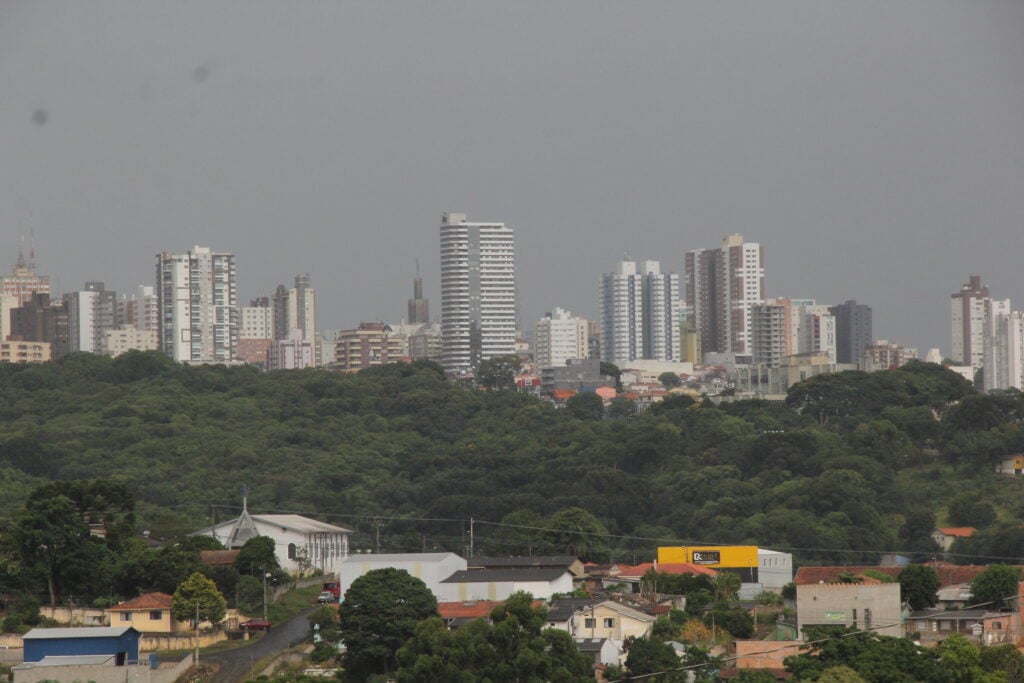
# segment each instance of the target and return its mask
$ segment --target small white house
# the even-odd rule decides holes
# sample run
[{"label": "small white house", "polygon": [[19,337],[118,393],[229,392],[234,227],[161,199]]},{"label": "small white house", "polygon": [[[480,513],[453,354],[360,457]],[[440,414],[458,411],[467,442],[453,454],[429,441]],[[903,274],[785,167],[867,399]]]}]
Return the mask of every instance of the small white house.
[{"label": "small white house", "polygon": [[502,601],[519,591],[530,593],[534,598],[549,600],[556,593],[567,594],[573,591],[572,574],[565,568],[532,568],[530,569],[486,569],[458,571],[442,581],[438,599],[444,601],[496,600]]},{"label": "small white house", "polygon": [[422,580],[439,601],[445,601],[441,584],[443,580],[455,573],[466,569],[467,564],[465,559],[453,553],[443,552],[439,553],[357,554],[348,556],[339,564],[338,571],[342,596],[353,581],[372,570],[387,568],[393,568],[403,570],[413,576]]},{"label": "small white house", "polygon": [[239,517],[196,532],[192,535],[212,536],[229,549],[240,549],[249,539],[257,537],[268,537],[274,540],[277,559],[282,568],[292,574],[298,574],[301,570],[320,569],[326,573],[336,573],[341,563],[348,555],[350,529],[293,514],[279,514],[257,515],[248,513],[247,506],[243,501],[243,511]]}]

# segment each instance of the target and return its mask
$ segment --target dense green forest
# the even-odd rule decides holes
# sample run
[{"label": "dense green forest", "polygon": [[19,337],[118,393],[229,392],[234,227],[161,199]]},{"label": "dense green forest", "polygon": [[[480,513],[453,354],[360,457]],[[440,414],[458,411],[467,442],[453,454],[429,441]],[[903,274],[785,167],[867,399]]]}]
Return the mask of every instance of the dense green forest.
[{"label": "dense green forest", "polygon": [[937,551],[928,536],[936,524],[977,526],[980,534],[954,550],[962,562],[1024,559],[1024,482],[995,472],[994,464],[1004,455],[1024,450],[1024,395],[1013,393],[977,394],[967,381],[935,364],[918,363],[874,374],[851,372],[814,378],[792,388],[786,403],[739,401],[718,406],[679,395],[639,415],[604,416],[592,396],[575,397],[564,410],[516,392],[468,389],[449,381],[434,363],[394,364],[348,376],[313,370],[264,373],[249,367],[183,367],[156,353],[133,352],[114,359],[78,353],[52,364],[0,367],[0,532],[10,537],[32,491],[51,481],[102,479],[121,485],[134,497],[135,530],[163,540],[238,514],[242,485],[248,485],[250,510],[309,514],[357,530],[354,547],[386,550],[464,549],[472,517],[476,552],[504,554],[569,550],[596,561],[649,561],[656,545],[672,542],[747,543],[793,551],[800,563],[874,562],[883,550],[930,556]]}]

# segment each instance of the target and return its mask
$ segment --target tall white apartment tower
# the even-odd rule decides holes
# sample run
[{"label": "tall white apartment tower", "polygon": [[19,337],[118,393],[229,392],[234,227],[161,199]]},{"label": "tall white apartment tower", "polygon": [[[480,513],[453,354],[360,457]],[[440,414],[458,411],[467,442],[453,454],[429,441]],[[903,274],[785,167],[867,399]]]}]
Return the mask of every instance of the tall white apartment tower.
[{"label": "tall white apartment tower", "polygon": [[751,354],[751,308],[765,299],[765,272],[763,247],[757,243],[745,242],[741,235],[733,234],[723,239],[718,250],[700,249],[689,252],[684,256],[687,282],[686,303],[694,315],[704,352]]},{"label": "tall white apartment tower", "polygon": [[628,259],[618,263],[614,272],[604,274],[602,278],[601,295],[601,360],[613,363],[620,363],[641,358],[643,351],[643,279],[639,277],[637,263]]},{"label": "tall white apartment tower", "polygon": [[304,340],[313,343],[316,333],[315,290],[311,285],[311,278],[308,274],[296,275],[294,279],[295,285],[288,293],[288,317],[290,329],[298,329],[302,334]]},{"label": "tall white apartment tower", "polygon": [[289,290],[288,307],[288,313],[291,329],[298,329],[302,334],[304,340],[310,343],[313,353],[313,359],[312,364],[318,366],[322,364],[322,341],[316,331],[316,323],[315,290],[311,284],[311,278],[309,273],[295,276],[294,280],[295,286]]},{"label": "tall white apartment tower", "polygon": [[99,353],[103,330],[98,323],[100,302],[99,292],[93,291],[76,291],[67,293],[63,297],[64,304],[68,313],[69,331],[69,351],[74,352],[82,352]]},{"label": "tall white apartment tower", "polygon": [[212,252],[209,248],[196,246],[190,252],[175,254],[164,252],[157,255],[157,275],[155,291],[159,307],[159,324],[158,337],[160,349],[176,361],[191,363],[228,363],[237,359],[238,317],[235,262],[233,254]]},{"label": "tall white apartment tower", "polygon": [[1010,299],[1000,300],[987,299],[985,303],[985,318],[984,322],[982,382],[985,391],[1014,389],[1024,389],[1024,316],[1018,311],[1012,311]]},{"label": "tall white apartment tower", "polygon": [[557,307],[536,323],[534,333],[534,361],[538,368],[564,366],[567,360],[587,358],[589,341],[588,328],[588,320],[574,316],[568,311]]},{"label": "tall white apartment tower", "polygon": [[969,365],[976,371],[982,367],[984,360],[984,333],[987,302],[991,300],[988,287],[981,284],[981,276],[970,274],[968,283],[962,285],[960,291],[951,295],[951,340],[952,344],[951,355],[952,360],[961,365]]},{"label": "tall white apartment tower", "polygon": [[678,321],[680,302],[678,273],[661,273],[659,261],[642,261],[639,268],[643,278],[643,357],[647,359],[664,360],[679,360],[679,336]]},{"label": "tall white apartment tower", "polygon": [[837,358],[837,347],[836,320],[826,305],[817,305],[813,303],[800,306],[797,313],[799,324],[799,336],[797,342],[797,351],[801,353],[812,352],[827,355],[831,363],[835,363]]},{"label": "tall white apartment tower", "polygon": [[602,276],[601,295],[601,359],[615,364],[638,359],[675,360],[679,358],[679,279],[677,274],[660,272],[660,262],[624,260],[617,265],[615,272]]},{"label": "tall white apartment tower", "polygon": [[494,357],[513,354],[515,350],[516,326],[516,290],[514,240],[513,230],[502,223],[469,222],[464,213],[442,213],[440,229],[442,364],[447,371],[455,373],[477,368],[480,362]]}]

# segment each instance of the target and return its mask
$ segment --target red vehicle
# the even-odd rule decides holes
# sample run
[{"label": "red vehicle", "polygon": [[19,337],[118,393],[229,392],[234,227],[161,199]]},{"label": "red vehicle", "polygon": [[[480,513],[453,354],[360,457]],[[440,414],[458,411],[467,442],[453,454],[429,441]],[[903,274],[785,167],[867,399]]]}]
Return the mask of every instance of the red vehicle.
[{"label": "red vehicle", "polygon": [[334,581],[330,581],[322,583],[322,592],[330,592],[334,597],[334,602],[340,602],[341,594],[340,582]]},{"label": "red vehicle", "polygon": [[265,632],[271,630],[272,625],[270,621],[261,619],[250,619],[250,620],[243,622],[239,625],[239,628],[244,631],[263,631]]}]

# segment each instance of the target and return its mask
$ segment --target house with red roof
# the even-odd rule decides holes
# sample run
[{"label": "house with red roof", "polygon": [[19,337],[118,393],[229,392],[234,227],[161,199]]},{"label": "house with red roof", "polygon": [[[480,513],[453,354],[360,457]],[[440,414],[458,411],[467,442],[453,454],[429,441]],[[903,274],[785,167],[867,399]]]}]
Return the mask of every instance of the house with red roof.
[{"label": "house with red roof", "polygon": [[[471,601],[438,602],[438,613],[441,619],[450,630],[454,630],[466,624],[479,619],[489,619],[494,609],[504,604],[501,600],[479,600]],[[541,600],[534,600],[532,604],[535,609],[545,603]]]},{"label": "house with red roof", "polygon": [[154,592],[144,594],[130,600],[121,603],[106,610],[111,626],[126,627],[131,627],[142,633],[159,633],[163,634],[176,633],[188,631],[189,627],[188,623],[179,622],[171,616],[172,596],[161,592]]},{"label": "house with red roof", "polygon": [[970,538],[977,530],[973,527],[941,527],[935,529],[930,537],[941,547],[944,552],[949,551],[954,542],[960,538]]}]

